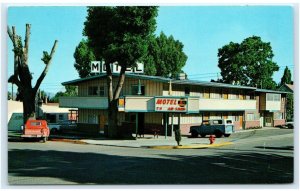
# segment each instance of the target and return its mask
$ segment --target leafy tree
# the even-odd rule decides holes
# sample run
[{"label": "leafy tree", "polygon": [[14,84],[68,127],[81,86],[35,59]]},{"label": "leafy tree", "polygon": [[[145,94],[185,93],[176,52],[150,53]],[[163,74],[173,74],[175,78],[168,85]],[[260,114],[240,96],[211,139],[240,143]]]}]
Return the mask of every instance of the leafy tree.
[{"label": "leafy tree", "polygon": [[294,119],[294,98],[293,94],[287,94],[286,103],[287,101],[286,106],[286,112],[287,116],[286,117],[287,121],[293,121]]},{"label": "leafy tree", "polygon": [[278,65],[272,61],[273,55],[272,47],[269,42],[263,42],[260,37],[253,36],[243,40],[241,44],[237,43],[231,42],[218,50],[219,63],[218,65],[221,70],[222,82],[227,83],[237,83],[242,85],[255,86],[267,89],[275,89],[277,84],[273,81],[272,76],[274,72],[279,70]]},{"label": "leafy tree", "polygon": [[7,100],[11,100],[12,98],[12,93],[8,91],[7,94]]},{"label": "leafy tree", "polygon": [[[84,24],[84,33],[88,38],[89,44],[93,49],[97,59],[102,59],[105,63],[107,71],[108,103],[108,124],[109,128],[108,135],[111,137],[118,137],[122,135],[121,130],[117,127],[118,121],[118,114],[117,103],[125,78],[125,71],[127,67],[132,67],[146,55],[148,42],[147,42],[155,30],[156,26],[156,17],[158,12],[157,7],[141,7],[132,6],[128,7],[88,7],[88,14],[87,19]],[[113,92],[113,87],[112,74],[110,64],[117,61],[121,69],[118,81]]]},{"label": "leafy tree", "polygon": [[145,74],[150,75],[163,76],[168,78],[171,73],[171,77],[175,77],[176,75],[180,73],[186,62],[187,57],[183,51],[184,45],[179,41],[174,39],[172,35],[168,38],[162,31],[159,36],[149,41],[148,55],[144,58],[144,63],[146,63],[145,68]]},{"label": "leafy tree", "polygon": [[[287,94],[286,101],[286,111],[287,117],[286,115],[287,121],[293,121],[294,115],[294,98],[293,94]],[[292,77],[291,78],[291,73],[290,69],[286,66],[285,70],[284,71],[283,75],[280,82],[278,86],[278,88],[285,84],[293,84]]]},{"label": "leafy tree", "polygon": [[78,88],[75,86],[65,86],[66,89],[65,92],[60,91],[56,93],[54,97],[50,99],[52,100],[49,101],[56,103],[60,102],[59,101],[59,97],[64,97],[77,96],[78,94]]},{"label": "leafy tree", "polygon": [[87,40],[85,40],[83,39],[76,48],[74,54],[75,62],[74,66],[78,72],[81,79],[88,76],[93,74],[90,74],[90,62],[96,60],[95,56],[93,52],[89,46]]},{"label": "leafy tree", "polygon": [[45,66],[44,70],[39,77],[34,87],[32,85],[32,76],[28,64],[28,56],[29,46],[30,32],[31,24],[26,24],[25,42],[24,47],[21,38],[21,36],[17,35],[14,25],[11,30],[8,26],[7,31],[13,45],[14,59],[14,73],[8,80],[8,82],[15,84],[18,88],[17,96],[16,100],[20,100],[23,101],[23,119],[25,124],[29,117],[35,118],[35,98],[38,90],[43,80],[47,73],[56,49],[57,45],[57,39],[55,41],[50,54],[43,50],[43,56],[41,60],[44,62]]},{"label": "leafy tree", "polygon": [[290,69],[286,66],[285,71],[284,69],[284,73],[281,79],[281,81],[279,85],[279,87],[285,84],[292,84],[291,73]]}]

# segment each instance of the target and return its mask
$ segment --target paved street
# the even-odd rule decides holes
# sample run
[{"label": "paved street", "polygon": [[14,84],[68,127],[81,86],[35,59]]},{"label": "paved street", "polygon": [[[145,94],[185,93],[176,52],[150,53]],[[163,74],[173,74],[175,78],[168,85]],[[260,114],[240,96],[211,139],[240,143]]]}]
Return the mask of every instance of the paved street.
[{"label": "paved street", "polygon": [[[217,142],[228,141],[234,144],[221,147],[202,149],[151,149],[144,146],[148,144],[166,144],[164,137],[147,139],[131,140],[117,141],[96,140],[95,144],[77,144],[65,142],[50,141],[44,144],[37,142],[8,142],[8,152],[8,180],[11,185],[24,184],[95,184],[103,185],[112,184],[130,185],[135,184],[231,184],[289,183],[293,182],[293,129],[276,129],[269,130],[260,130],[237,133],[228,138],[219,138]],[[189,138],[185,137],[182,144],[208,143],[208,138]],[[168,139],[169,143],[176,145],[175,141]]]}]

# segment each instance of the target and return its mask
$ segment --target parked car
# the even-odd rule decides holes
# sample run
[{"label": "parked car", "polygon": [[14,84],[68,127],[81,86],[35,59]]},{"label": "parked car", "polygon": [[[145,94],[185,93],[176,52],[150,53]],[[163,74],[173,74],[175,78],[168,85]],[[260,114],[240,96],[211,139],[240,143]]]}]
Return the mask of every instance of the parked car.
[{"label": "parked car", "polygon": [[286,122],[285,126],[287,126],[287,127],[292,129],[293,127],[294,129],[294,124],[291,120],[291,122]]},{"label": "parked car", "polygon": [[23,132],[21,136],[21,137],[26,138],[38,138],[43,140],[43,142],[46,142],[50,134],[50,131],[46,120],[32,120],[28,119],[24,127],[23,128]]},{"label": "parked car", "polygon": [[234,134],[234,125],[232,120],[226,119],[214,119],[210,120],[203,120],[202,124],[199,126],[191,126],[190,128],[190,132],[192,137],[198,137],[199,133],[201,137],[205,137],[207,135],[211,135],[213,134],[218,138],[222,137],[224,135],[225,137],[229,137],[233,132]]},{"label": "parked car", "polygon": [[51,133],[55,134],[61,131],[61,125],[56,123],[49,123],[48,126],[50,130]]},{"label": "parked car", "polygon": [[63,121],[59,123],[61,131],[62,130],[73,130],[77,128],[77,124],[75,120],[65,120],[67,121]]}]

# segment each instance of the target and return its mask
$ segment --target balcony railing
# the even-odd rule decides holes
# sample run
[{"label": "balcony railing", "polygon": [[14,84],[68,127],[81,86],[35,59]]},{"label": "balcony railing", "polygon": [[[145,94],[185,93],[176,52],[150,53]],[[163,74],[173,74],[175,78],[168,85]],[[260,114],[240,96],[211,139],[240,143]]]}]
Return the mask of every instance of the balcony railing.
[{"label": "balcony railing", "polygon": [[108,102],[107,97],[60,97],[59,100],[59,107],[70,108],[77,108],[94,109],[107,109],[108,107]]},{"label": "balcony railing", "polygon": [[199,110],[202,111],[236,111],[251,110],[255,110],[256,108],[256,100],[251,100],[225,99],[199,99]]},{"label": "balcony railing", "polygon": [[[196,113],[200,111],[235,111],[252,110],[256,110],[256,100],[242,100],[220,99],[202,99],[195,97],[188,97],[188,109],[187,107],[188,112]],[[108,104],[107,97],[60,97],[59,102],[60,107],[69,108],[102,109],[108,109]],[[151,96],[125,96],[125,105],[124,112],[155,112],[155,97]],[[274,109],[274,105],[272,108]]]}]

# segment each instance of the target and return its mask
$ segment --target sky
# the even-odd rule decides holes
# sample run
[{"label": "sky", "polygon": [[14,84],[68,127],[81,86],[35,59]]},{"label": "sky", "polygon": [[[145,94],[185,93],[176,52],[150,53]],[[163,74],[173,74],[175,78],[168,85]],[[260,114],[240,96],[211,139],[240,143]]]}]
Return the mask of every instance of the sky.
[{"label": "sky", "polygon": [[[263,42],[270,42],[273,50],[274,55],[273,60],[280,66],[280,70],[273,75],[274,80],[278,83],[282,76],[285,65],[294,70],[293,37],[293,7],[289,6],[168,6],[161,6],[158,13],[157,22],[156,36],[162,31],[168,36],[172,35],[177,40],[181,41],[184,45],[183,51],[189,57],[183,70],[188,74],[189,79],[195,80],[208,81],[220,77],[220,70],[218,67],[218,49],[232,41],[240,44],[245,38],[255,35],[261,37]],[[63,82],[80,78],[73,65],[75,61],[73,55],[76,47],[84,36],[82,35],[83,25],[87,14],[86,7],[63,7],[59,6],[45,7],[10,7],[8,10],[7,23],[10,27],[15,26],[18,34],[21,35],[23,40],[25,36],[25,23],[31,23],[31,31],[29,55],[29,64],[30,70],[33,74],[33,86],[45,66],[41,60],[43,51],[50,52],[55,40],[58,40],[58,45],[48,73],[39,89],[52,93],[65,90],[61,83]],[[8,76],[13,75],[13,61],[12,44],[7,35],[8,49]],[[11,91],[11,84],[8,84],[8,90]]]}]

